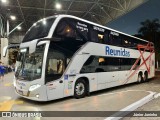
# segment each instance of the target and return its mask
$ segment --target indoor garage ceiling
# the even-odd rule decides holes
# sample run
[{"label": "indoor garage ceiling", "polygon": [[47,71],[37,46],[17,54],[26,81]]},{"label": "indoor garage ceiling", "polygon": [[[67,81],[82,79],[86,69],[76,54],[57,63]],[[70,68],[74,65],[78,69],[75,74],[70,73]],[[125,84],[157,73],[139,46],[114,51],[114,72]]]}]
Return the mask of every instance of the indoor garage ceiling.
[{"label": "indoor garage ceiling", "polygon": [[[5,0],[8,2],[4,3],[0,2],[0,13],[3,17],[3,19],[9,18],[10,15],[15,15],[17,20],[13,21],[10,20],[10,29],[13,29],[15,26],[24,21],[22,28],[26,31],[32,24],[38,20],[48,16],[51,16],[57,14],[68,14],[80,17],[100,24],[105,25],[109,22],[126,13],[132,10],[138,6],[149,0]],[[58,10],[58,9],[54,8],[57,2],[61,4],[62,8]]]}]

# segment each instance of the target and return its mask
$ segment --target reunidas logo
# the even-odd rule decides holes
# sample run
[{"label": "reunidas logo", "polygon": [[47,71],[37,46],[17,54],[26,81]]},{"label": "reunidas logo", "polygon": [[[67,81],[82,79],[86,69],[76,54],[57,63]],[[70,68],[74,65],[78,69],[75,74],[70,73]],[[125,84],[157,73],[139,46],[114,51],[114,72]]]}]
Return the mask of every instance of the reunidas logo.
[{"label": "reunidas logo", "polygon": [[119,50],[115,49],[112,49],[108,46],[106,46],[106,54],[108,55],[115,56],[119,56],[130,57],[130,52],[125,50],[125,48],[120,48]]}]

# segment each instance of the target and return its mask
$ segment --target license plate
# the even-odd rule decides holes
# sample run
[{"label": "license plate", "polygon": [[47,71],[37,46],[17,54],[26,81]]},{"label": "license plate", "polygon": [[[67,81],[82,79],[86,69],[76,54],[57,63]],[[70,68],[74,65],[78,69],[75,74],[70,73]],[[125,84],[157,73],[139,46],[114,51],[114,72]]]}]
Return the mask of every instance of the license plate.
[{"label": "license plate", "polygon": [[23,91],[19,90],[18,89],[18,93],[21,95],[23,95]]}]

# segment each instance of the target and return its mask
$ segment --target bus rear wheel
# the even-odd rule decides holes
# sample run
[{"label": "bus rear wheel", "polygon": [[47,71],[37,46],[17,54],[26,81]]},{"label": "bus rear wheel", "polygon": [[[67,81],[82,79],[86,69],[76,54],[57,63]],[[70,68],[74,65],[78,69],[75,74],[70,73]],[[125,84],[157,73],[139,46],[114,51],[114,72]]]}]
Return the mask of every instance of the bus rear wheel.
[{"label": "bus rear wheel", "polygon": [[84,79],[78,79],[75,84],[74,93],[74,97],[78,99],[81,98],[85,97],[87,92],[87,87],[85,86],[87,86]]},{"label": "bus rear wheel", "polygon": [[144,82],[148,82],[148,73],[146,71],[144,74],[144,79],[143,77]]},{"label": "bus rear wheel", "polygon": [[138,76],[137,82],[139,83],[143,82],[143,79],[142,74],[139,73]]}]

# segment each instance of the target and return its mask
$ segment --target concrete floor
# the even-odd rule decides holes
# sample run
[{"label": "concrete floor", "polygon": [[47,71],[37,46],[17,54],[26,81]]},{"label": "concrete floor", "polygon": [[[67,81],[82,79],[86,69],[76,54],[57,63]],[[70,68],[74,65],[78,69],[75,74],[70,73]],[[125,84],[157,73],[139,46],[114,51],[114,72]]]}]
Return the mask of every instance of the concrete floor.
[{"label": "concrete floor", "polygon": [[[5,74],[4,81],[0,81],[0,111],[118,111],[139,100],[143,98],[149,94],[147,91],[151,91],[159,93],[160,91],[160,74],[158,73],[157,72],[156,78],[148,82],[139,84],[136,83],[124,86],[117,87],[92,93],[91,94],[90,96],[82,99],[75,99],[72,97],[52,101],[43,103],[27,100],[18,96],[15,94],[12,82],[13,77],[13,73]],[[139,108],[138,109],[139,111],[143,111],[151,110],[160,111],[160,99],[158,98],[150,102]],[[105,117],[93,117],[95,118],[87,117],[88,118],[80,117],[68,117],[66,118],[71,120],[74,119],[81,120],[79,119],[92,120],[101,120],[106,118],[107,116]],[[36,117],[38,118],[23,118],[23,120],[45,120],[50,119],[46,117],[40,118]],[[137,120],[136,119],[138,118],[131,118],[127,117],[122,119],[126,120],[133,119]],[[0,120],[12,119],[13,120],[13,118],[0,118]],[[59,120],[65,118],[56,117],[55,119]],[[50,117],[51,120],[53,118]],[[17,120],[17,118],[14,119]]]}]

